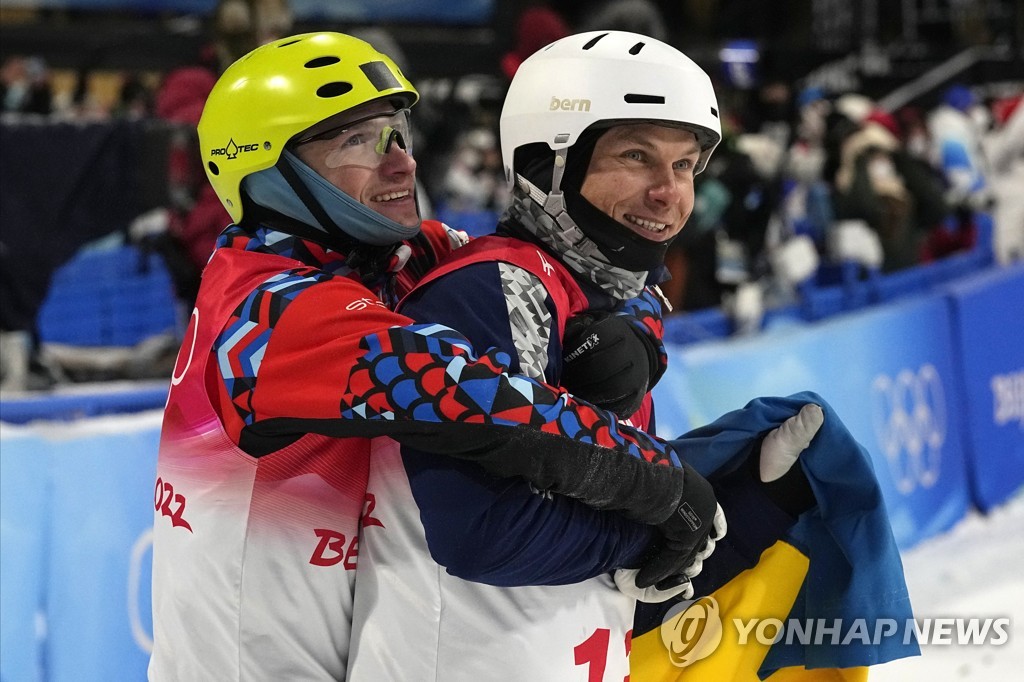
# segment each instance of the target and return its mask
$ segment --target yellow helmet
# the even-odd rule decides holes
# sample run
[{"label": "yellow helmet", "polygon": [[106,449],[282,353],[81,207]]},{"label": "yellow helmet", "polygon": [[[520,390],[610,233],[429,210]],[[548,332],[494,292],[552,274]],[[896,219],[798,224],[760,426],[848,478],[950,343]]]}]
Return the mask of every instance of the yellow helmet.
[{"label": "yellow helmet", "polygon": [[206,102],[198,127],[201,153],[207,175],[219,198],[235,222],[242,220],[241,183],[246,176],[276,165],[287,141],[320,121],[364,103],[381,99],[398,99],[398,108],[411,107],[420,97],[393,60],[362,40],[340,33],[320,32],[291,36],[261,46],[234,62],[217,81]]}]

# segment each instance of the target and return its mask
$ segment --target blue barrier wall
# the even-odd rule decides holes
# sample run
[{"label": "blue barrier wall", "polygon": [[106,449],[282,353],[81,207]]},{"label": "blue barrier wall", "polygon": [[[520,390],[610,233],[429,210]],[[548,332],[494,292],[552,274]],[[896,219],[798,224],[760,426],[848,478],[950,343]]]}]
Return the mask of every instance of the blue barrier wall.
[{"label": "blue barrier wall", "polygon": [[[762,395],[788,395],[805,389],[817,392],[835,408],[851,432],[871,454],[893,522],[898,545],[905,548],[954,524],[968,507],[968,487],[958,405],[962,405],[953,355],[952,332],[947,306],[938,295],[916,298],[843,317],[831,322],[790,329],[744,341],[730,341],[682,347],[670,360],[671,380],[656,387],[659,432],[664,435],[687,430]],[[675,406],[683,408],[688,422],[676,422]]]},{"label": "blue barrier wall", "polygon": [[2,425],[0,456],[0,605],[0,678],[6,681],[55,680],[80,682],[145,679],[152,636],[149,583],[153,492],[160,413],[88,420],[72,425],[39,424],[22,428]]},{"label": "blue barrier wall", "polygon": [[36,619],[45,616],[46,591],[47,529],[50,501],[48,485],[48,452],[34,452],[27,440],[10,437],[6,431],[0,431],[0,576],[0,677],[4,680],[43,680],[42,639]]},{"label": "blue barrier wall", "polygon": [[[656,389],[660,434],[675,436],[761,395],[785,395],[806,389],[816,391],[833,405],[873,458],[900,546],[906,548],[947,528],[962,517],[971,504],[984,510],[1006,499],[1024,484],[1024,266],[982,273],[933,291],[825,321],[783,328],[748,340],[717,341],[670,348],[669,371]],[[152,498],[160,412],[13,426],[9,422],[96,414],[112,409],[148,409],[161,404],[167,387],[156,385],[112,393],[53,397],[0,400],[0,576],[0,680],[67,681],[143,680],[152,637],[149,587]]]},{"label": "blue barrier wall", "polygon": [[123,382],[118,389],[99,392],[73,392],[33,395],[29,394],[14,400],[0,400],[0,421],[10,424],[25,424],[39,420],[55,421],[59,420],[72,421],[95,416],[132,413],[163,408],[168,397],[169,381]]},{"label": "blue barrier wall", "polygon": [[950,286],[946,293],[954,326],[965,411],[965,446],[972,475],[973,497],[978,507],[984,511],[1008,498],[1024,478],[1024,266],[975,276]]}]

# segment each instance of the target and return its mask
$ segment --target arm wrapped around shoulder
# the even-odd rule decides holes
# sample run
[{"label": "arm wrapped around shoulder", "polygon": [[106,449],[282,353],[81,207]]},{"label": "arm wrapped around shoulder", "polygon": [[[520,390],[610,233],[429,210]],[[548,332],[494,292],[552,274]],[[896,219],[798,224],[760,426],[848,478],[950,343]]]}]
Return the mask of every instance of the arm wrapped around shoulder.
[{"label": "arm wrapped around shoulder", "polygon": [[525,428],[517,428],[513,441],[505,446],[519,453],[514,457],[488,458],[482,464],[493,473],[522,476],[539,488],[575,498],[597,509],[620,512],[632,520],[654,526],[660,531],[661,539],[636,575],[636,585],[641,589],[667,581],[676,584],[699,573],[702,561],[713,552],[715,541],[725,535],[726,527],[724,516],[709,482],[685,461],[680,467],[651,463],[615,450],[596,446],[586,446]]}]

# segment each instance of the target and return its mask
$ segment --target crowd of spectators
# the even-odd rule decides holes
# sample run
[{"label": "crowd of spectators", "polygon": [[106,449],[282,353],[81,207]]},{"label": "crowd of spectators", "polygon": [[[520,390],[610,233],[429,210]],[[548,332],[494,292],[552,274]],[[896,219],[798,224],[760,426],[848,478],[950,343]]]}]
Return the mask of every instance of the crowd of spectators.
[{"label": "crowd of spectators", "polygon": [[[904,269],[976,247],[983,237],[1001,263],[1024,258],[1024,195],[1009,190],[1010,177],[1019,182],[1024,165],[1021,92],[985,99],[964,84],[952,84],[934,95],[938,103],[885,111],[867,96],[853,92],[837,93],[813,85],[794,91],[788,83],[766,83],[739,108],[729,109],[729,92],[722,98],[724,139],[705,172],[698,177],[695,212],[666,259],[674,279],[663,287],[677,312],[726,305],[741,287],[756,287],[764,305],[783,304],[798,294],[798,287],[826,267],[854,261],[865,276]],[[491,228],[483,214],[500,214],[506,194],[491,111],[483,110],[462,118],[467,124],[448,152],[444,173],[423,178],[443,218],[472,233]],[[994,218],[994,234],[979,235],[979,222]]]},{"label": "crowd of spectators", "polygon": [[[1020,91],[994,95],[980,88],[952,82],[919,103],[888,112],[862,93],[831,91],[813,84],[774,81],[743,83],[718,82],[724,139],[697,184],[695,213],[665,259],[673,278],[663,289],[676,312],[731,305],[741,291],[754,291],[761,307],[786,301],[827,265],[853,261],[866,273],[899,270],[977,246],[979,214],[994,216],[994,254],[1001,263],[1024,258],[1024,115]],[[275,3],[221,0],[215,13],[211,44],[193,63],[149,80],[139,73],[122,73],[118,95],[101,107],[89,96],[88,73],[82,73],[71,92],[56,92],[47,64],[37,56],[9,56],[0,69],[0,100],[4,113],[93,120],[125,118],[166,122],[175,131],[169,138],[166,204],[137,217],[127,232],[128,239],[163,256],[174,281],[176,297],[188,307],[195,295],[200,271],[227,216],[204,177],[196,150],[195,126],[219,70],[256,44],[290,32],[291,20],[285,0]],[[497,122],[505,87],[521,61],[536,49],[568,33],[591,27],[544,6],[527,9],[518,18],[511,47],[489,71],[463,80],[442,91],[425,87],[415,120],[423,212],[476,235],[489,232],[509,200],[497,140]],[[616,27],[664,37],[665,30],[652,3],[634,0],[625,13],[619,3],[606,3],[599,8]],[[368,30],[364,38],[377,43],[392,40],[384,30]],[[380,46],[401,61],[401,51],[394,42]],[[416,82],[415,65],[401,64]]]},{"label": "crowd of spectators", "polygon": [[[908,268],[976,247],[980,238],[988,239],[1000,263],[1024,258],[1024,196],[1008,189],[1024,170],[1021,88],[996,93],[955,81],[891,112],[861,93],[832,91],[814,84],[720,78],[718,84],[725,138],[705,172],[697,180],[697,201],[693,216],[666,259],[674,277],[664,288],[676,312],[731,304],[740,289],[754,290],[762,306],[787,303],[798,294],[799,286],[830,265],[855,262],[865,276]],[[497,149],[496,120],[501,98],[472,103],[446,120],[459,122],[438,171],[422,177],[442,218],[472,233],[489,230],[486,216],[500,214],[507,197]],[[638,0],[628,3],[603,3],[592,11],[563,15],[546,6],[528,8],[517,18],[512,49],[500,59],[501,76],[510,79],[519,63],[535,49],[572,31],[593,28],[598,13],[601,25],[663,37],[666,30],[653,3]],[[994,217],[994,234],[979,236],[979,218]],[[708,64],[710,73],[724,73]]]}]

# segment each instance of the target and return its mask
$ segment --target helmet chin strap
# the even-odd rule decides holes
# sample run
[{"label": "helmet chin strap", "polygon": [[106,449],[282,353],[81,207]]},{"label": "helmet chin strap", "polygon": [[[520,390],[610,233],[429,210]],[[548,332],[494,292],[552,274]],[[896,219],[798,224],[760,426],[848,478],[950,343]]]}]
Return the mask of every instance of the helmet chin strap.
[{"label": "helmet chin strap", "polygon": [[[613,266],[635,273],[643,273],[661,266],[664,262],[665,253],[671,241],[656,242],[637,235],[593,205],[578,192],[567,200],[560,187],[566,165],[567,148],[556,150],[553,165],[551,192],[546,194],[530,181],[520,174],[516,175],[518,185],[571,237],[574,250],[584,257],[589,257],[596,253]],[[583,220],[582,225],[570,213],[570,204],[574,214]]]},{"label": "helmet chin strap", "polygon": [[585,256],[595,252],[600,252],[598,248],[583,232],[568,213],[564,195],[558,188],[560,183],[564,163],[560,166],[556,163],[556,171],[552,183],[553,187],[551,193],[546,193],[521,174],[516,175],[517,183],[520,188],[529,194],[531,200],[541,207],[566,232],[574,236],[573,242],[578,251]]},{"label": "helmet chin strap", "polygon": [[548,200],[552,206],[561,206],[564,211],[564,204],[563,195],[560,187],[566,164],[567,149],[563,148],[556,151],[553,161],[552,182],[551,190],[548,194]]},{"label": "helmet chin strap", "polygon": [[340,190],[286,149],[282,154],[282,158],[274,168],[281,172],[283,166],[289,166],[293,173],[290,182],[294,195],[301,198],[307,210],[319,221],[321,216],[316,213],[310,203],[317,204],[321,213],[327,213],[330,225],[321,224],[325,230],[337,230],[361,243],[376,246],[390,246],[419,233],[419,225],[409,227],[396,222],[363,204]]},{"label": "helmet chin strap", "polygon": [[[292,219],[284,231],[299,237],[312,240],[346,255],[346,263],[360,274],[364,281],[374,279],[387,269],[392,256],[399,247],[403,238],[412,238],[420,229],[402,226],[360,204],[326,182],[296,159],[294,166],[289,157],[283,157],[278,164],[246,179],[251,183],[260,182],[261,196],[270,200],[258,205]],[[309,214],[303,220],[303,210]]]},{"label": "helmet chin strap", "polygon": [[331,242],[331,246],[342,252],[349,250],[357,244],[356,240],[339,227],[313,195],[309,188],[301,179],[293,166],[284,159],[276,165],[278,170],[297,197],[317,221],[325,234],[322,238]]},{"label": "helmet chin strap", "polygon": [[516,174],[517,182],[522,189],[529,193],[530,197],[550,215],[554,218],[560,227],[567,231],[579,231],[581,239],[586,239],[579,227],[568,213],[564,195],[560,188],[561,181],[565,170],[566,163],[567,149],[563,148],[556,151],[553,163],[552,184],[550,192],[546,194],[537,186],[520,174]]}]

